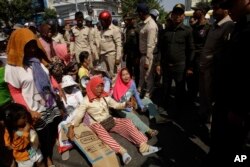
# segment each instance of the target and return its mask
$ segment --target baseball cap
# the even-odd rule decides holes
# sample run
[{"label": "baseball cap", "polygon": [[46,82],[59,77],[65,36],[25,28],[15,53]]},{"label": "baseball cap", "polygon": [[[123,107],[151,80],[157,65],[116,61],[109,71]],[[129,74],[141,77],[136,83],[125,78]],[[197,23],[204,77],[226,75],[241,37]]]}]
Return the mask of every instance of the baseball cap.
[{"label": "baseball cap", "polygon": [[84,20],[85,18],[85,22],[86,21],[92,22],[92,17],[88,15],[86,16],[85,16]]},{"label": "baseball cap", "polygon": [[149,12],[149,8],[147,4],[145,3],[138,3],[137,5],[136,12],[141,12],[145,14],[148,14]]},{"label": "baseball cap", "polygon": [[179,3],[177,4],[173,7],[172,13],[173,12],[180,11],[184,13],[185,11],[185,6],[183,4]]}]

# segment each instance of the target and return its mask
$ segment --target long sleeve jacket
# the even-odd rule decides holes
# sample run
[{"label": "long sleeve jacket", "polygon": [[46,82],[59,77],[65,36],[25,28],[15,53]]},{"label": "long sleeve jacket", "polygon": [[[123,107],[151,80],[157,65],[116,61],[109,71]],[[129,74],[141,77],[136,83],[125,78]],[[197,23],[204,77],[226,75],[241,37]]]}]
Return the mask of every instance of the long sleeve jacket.
[{"label": "long sleeve jacket", "polygon": [[161,47],[162,55],[162,65],[171,64],[175,65],[179,64],[183,64],[187,67],[189,66],[194,56],[194,46],[192,32],[191,28],[182,24],[181,24],[176,27],[168,27],[165,31],[161,39],[162,49]]}]

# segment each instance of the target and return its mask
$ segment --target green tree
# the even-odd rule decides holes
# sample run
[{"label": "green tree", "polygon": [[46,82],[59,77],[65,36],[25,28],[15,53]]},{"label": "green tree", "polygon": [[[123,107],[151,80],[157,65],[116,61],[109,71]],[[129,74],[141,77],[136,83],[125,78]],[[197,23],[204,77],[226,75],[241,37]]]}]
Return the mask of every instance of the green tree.
[{"label": "green tree", "polygon": [[44,11],[43,19],[45,20],[52,19],[56,19],[57,18],[57,14],[56,10],[48,8],[47,7]]},{"label": "green tree", "polygon": [[160,4],[161,0],[121,0],[122,14],[125,15],[127,13],[135,13],[136,7],[138,3],[143,2],[147,3],[150,9],[157,9],[160,13],[159,18],[160,22],[165,22],[165,17],[167,14],[164,10],[164,9]]},{"label": "green tree", "polygon": [[32,5],[33,5],[34,0],[0,0],[0,7],[1,5],[0,12],[0,19],[2,19],[8,27],[9,23],[14,24],[23,20],[30,20],[33,16],[35,12],[35,11]]}]

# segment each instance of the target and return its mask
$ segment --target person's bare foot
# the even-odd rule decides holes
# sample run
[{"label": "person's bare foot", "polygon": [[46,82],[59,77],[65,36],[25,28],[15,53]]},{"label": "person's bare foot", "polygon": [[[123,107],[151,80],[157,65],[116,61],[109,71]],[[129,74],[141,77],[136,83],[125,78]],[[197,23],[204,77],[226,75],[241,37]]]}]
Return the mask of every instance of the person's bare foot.
[{"label": "person's bare foot", "polygon": [[158,131],[154,129],[151,129],[147,132],[150,137],[154,137],[154,136],[158,135],[159,131]]},{"label": "person's bare foot", "polygon": [[52,161],[50,157],[47,157],[47,166],[50,167],[55,167],[55,166]]}]

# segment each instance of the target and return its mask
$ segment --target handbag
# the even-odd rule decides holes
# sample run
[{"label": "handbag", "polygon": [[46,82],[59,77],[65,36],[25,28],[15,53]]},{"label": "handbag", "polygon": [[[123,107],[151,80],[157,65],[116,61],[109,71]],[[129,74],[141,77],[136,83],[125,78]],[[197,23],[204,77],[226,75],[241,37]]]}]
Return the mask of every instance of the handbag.
[{"label": "handbag", "polygon": [[[115,121],[113,117],[114,116],[111,116],[102,121],[100,123],[106,131],[110,131],[115,125]],[[91,114],[88,115],[92,118],[92,119],[96,121],[96,119],[91,116]],[[108,104],[105,98],[103,97],[104,100],[107,105],[108,108]]]},{"label": "handbag", "polygon": [[108,131],[110,131],[115,125],[115,121],[113,117],[111,116],[106,119],[100,122],[100,123],[103,127],[105,129]]}]

